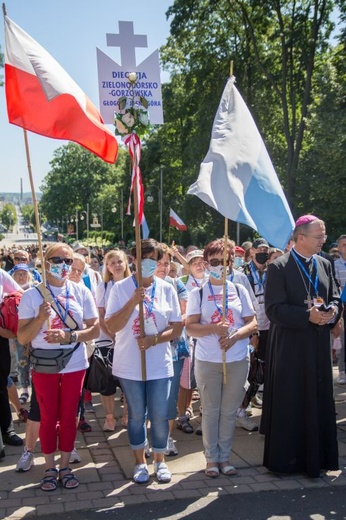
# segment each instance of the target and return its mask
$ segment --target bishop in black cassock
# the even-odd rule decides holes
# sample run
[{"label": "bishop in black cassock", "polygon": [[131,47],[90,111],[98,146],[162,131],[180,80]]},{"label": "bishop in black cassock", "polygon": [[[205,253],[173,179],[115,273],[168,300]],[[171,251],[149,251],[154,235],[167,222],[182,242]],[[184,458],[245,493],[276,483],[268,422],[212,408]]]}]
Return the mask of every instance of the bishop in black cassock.
[{"label": "bishop in black cassock", "polygon": [[[265,294],[266,313],[271,323],[267,351],[263,409],[261,432],[265,434],[264,464],[270,471],[282,473],[304,473],[313,478],[320,476],[320,470],[338,470],[338,453],[332,372],[330,329],[339,319],[341,312],[341,303],[338,290],[333,279],[330,262],[318,255],[326,239],[324,222],[311,215],[298,218],[293,235],[296,243],[294,249],[269,264]],[[327,311],[319,309],[321,299],[332,308]]]}]

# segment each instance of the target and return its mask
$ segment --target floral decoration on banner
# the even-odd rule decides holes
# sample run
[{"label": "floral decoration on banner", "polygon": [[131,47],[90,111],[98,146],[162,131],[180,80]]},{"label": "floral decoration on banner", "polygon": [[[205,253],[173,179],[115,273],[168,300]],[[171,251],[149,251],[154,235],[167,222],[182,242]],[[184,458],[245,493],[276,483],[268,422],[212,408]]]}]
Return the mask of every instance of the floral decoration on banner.
[{"label": "floral decoration on banner", "polygon": [[[114,114],[115,124],[115,134],[125,137],[132,133],[136,133],[140,138],[147,134],[150,127],[148,108],[148,100],[142,96],[135,96],[135,86],[137,79],[137,75],[135,72],[131,72],[128,77],[129,81],[131,84],[132,97],[126,97],[124,96],[118,99],[117,105],[117,109]],[[135,101],[135,97],[139,98]]]}]

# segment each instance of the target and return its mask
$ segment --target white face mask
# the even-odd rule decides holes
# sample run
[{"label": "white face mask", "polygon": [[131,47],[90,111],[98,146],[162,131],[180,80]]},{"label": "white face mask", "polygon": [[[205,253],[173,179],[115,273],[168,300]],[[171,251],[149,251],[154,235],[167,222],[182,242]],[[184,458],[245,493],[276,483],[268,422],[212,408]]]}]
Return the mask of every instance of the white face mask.
[{"label": "white face mask", "polygon": [[27,290],[25,289],[29,288],[30,284],[29,282],[26,282],[22,284],[19,283],[20,287],[24,290]]},{"label": "white face mask", "polygon": [[216,279],[217,280],[221,280],[223,275],[223,265],[218,265],[220,266],[212,267],[214,266],[209,266],[209,271],[210,277],[212,277]]},{"label": "white face mask", "polygon": [[55,278],[59,280],[65,280],[67,277],[70,271],[70,266],[64,263],[60,264],[56,264],[50,263],[49,273]]}]

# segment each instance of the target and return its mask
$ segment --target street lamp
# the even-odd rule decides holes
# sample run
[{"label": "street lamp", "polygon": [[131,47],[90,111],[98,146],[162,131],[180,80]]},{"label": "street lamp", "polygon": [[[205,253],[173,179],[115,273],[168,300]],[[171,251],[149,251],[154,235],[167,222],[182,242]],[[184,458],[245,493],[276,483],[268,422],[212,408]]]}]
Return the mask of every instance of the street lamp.
[{"label": "street lamp", "polygon": [[76,209],[76,213],[74,218],[73,215],[70,219],[70,221],[71,223],[75,222],[76,237],[76,241],[78,241],[78,209]]},{"label": "street lamp", "polygon": [[147,193],[146,200],[150,203],[154,202],[154,198],[152,195],[150,189],[154,188],[158,190],[158,198],[159,220],[160,224],[159,231],[159,241],[162,242],[162,221],[163,199],[163,177],[162,166],[160,169],[160,188],[155,185],[150,185]]},{"label": "street lamp", "polygon": [[84,220],[84,215],[82,214],[85,214],[86,218],[87,235],[87,239],[89,239],[89,205],[87,202],[87,209],[86,211],[84,210],[80,212],[80,219],[83,220]]}]

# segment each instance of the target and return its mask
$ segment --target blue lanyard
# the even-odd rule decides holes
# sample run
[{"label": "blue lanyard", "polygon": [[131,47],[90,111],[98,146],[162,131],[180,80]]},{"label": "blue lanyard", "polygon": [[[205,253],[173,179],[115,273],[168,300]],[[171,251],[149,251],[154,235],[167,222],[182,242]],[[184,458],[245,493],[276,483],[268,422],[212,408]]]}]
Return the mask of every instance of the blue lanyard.
[{"label": "blue lanyard", "polygon": [[[199,287],[200,289],[200,285],[199,284],[193,275],[191,273],[191,276],[193,279],[196,285],[196,287]],[[203,277],[202,282],[204,278],[205,277]]]},{"label": "blue lanyard", "polygon": [[50,286],[47,281],[47,285],[50,292],[58,308],[60,316],[61,321],[65,324],[66,319],[68,315],[69,309],[69,293],[68,282],[66,282],[66,308],[64,309],[60,304],[58,300],[54,294],[53,293]]},{"label": "blue lanyard", "polygon": [[[215,296],[212,285],[210,281],[208,281],[209,289],[214,301],[214,303],[221,317],[223,316],[223,311],[221,307],[217,304]],[[226,298],[225,307],[225,317],[227,317],[228,313],[228,285],[226,282],[225,289],[225,300]]]},{"label": "blue lanyard", "polygon": [[[143,303],[146,308],[147,312],[147,316],[150,316],[152,313],[154,302],[155,293],[156,289],[156,280],[154,279],[152,286],[151,296],[150,297],[150,301],[148,305],[148,302],[145,300],[143,300]],[[138,284],[136,279],[134,275],[132,275],[132,277],[135,287],[138,288]]]},{"label": "blue lanyard", "polygon": [[264,291],[264,286],[266,279],[266,273],[267,272],[263,273],[262,281],[258,275],[254,265],[252,261],[251,262],[250,266],[254,278],[258,285],[261,293],[262,292]]},{"label": "blue lanyard", "polygon": [[232,273],[229,275],[229,279],[232,283],[233,282],[234,276],[234,272],[232,269]]},{"label": "blue lanyard", "polygon": [[317,263],[315,258],[313,255],[312,260],[313,264],[316,270],[315,280],[313,281],[309,273],[304,265],[292,247],[291,252],[295,260],[297,261],[298,265],[302,270],[311,284],[314,288],[316,296],[318,295],[318,290],[319,280],[317,267]]}]

